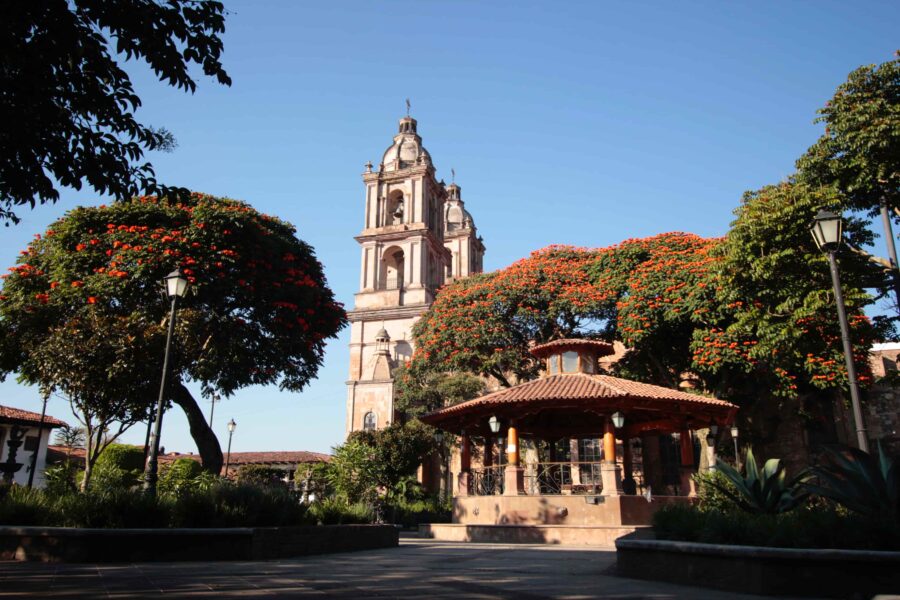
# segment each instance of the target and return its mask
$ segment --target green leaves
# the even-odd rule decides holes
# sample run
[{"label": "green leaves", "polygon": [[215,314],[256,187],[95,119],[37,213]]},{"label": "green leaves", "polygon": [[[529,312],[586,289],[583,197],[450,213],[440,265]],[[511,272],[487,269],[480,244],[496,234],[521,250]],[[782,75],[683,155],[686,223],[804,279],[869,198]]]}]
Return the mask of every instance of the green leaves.
[{"label": "green leaves", "polygon": [[412,421],[404,424],[395,423],[383,429],[372,431],[357,431],[352,433],[344,444],[335,448],[329,475],[335,490],[350,502],[373,502],[381,491],[394,490],[399,484],[415,474],[416,470],[426,456],[433,448],[432,429],[416,421]]},{"label": "green leaves", "polygon": [[748,450],[745,462],[745,475],[741,475],[735,468],[718,459],[716,469],[724,475],[733,487],[723,485],[711,478],[709,483],[730,499],[740,508],[746,512],[758,514],[776,514],[790,511],[801,503],[809,495],[801,486],[810,476],[805,472],[787,482],[784,466],[779,459],[769,459],[760,471],[751,449]]},{"label": "green leaves", "polygon": [[863,66],[850,73],[846,82],[839,87],[834,96],[819,112],[818,122],[826,123],[825,134],[796,162],[801,179],[819,185],[833,186],[841,192],[843,206],[875,216],[883,199],[890,208],[900,208],[900,58],[878,65]]},{"label": "green leaves", "polygon": [[394,372],[395,390],[395,408],[407,417],[418,417],[428,412],[475,398],[483,394],[485,389],[485,382],[480,378],[467,373],[445,373],[429,371],[418,371],[402,366]]},{"label": "green leaves", "polygon": [[[161,278],[178,267],[191,282],[191,293],[179,303],[172,364],[172,390],[185,380],[199,381],[205,394],[215,391],[227,395],[244,386],[276,384],[283,389],[300,390],[315,376],[322,361],[326,342],[347,323],[343,307],[335,301],[312,247],[297,238],[293,226],[236,201],[195,194],[184,200],[143,197],[107,206],[74,209],[31,243],[11,270],[0,294],[0,377],[16,371],[23,380],[65,393],[86,421],[129,424],[145,418],[158,389],[170,302],[161,295]],[[204,455],[204,461],[217,470],[215,458]],[[201,454],[208,444],[197,438]]]},{"label": "green leaves", "polygon": [[74,0],[70,2],[12,2],[0,4],[0,20],[5,24],[0,40],[0,93],[4,110],[0,141],[5,155],[0,170],[0,220],[18,221],[13,208],[58,200],[57,183],[80,191],[85,182],[98,193],[120,198],[162,190],[149,163],[140,164],[144,151],[172,146],[170,133],[141,124],[134,115],[141,103],[128,76],[111,55],[107,38],[115,40],[116,54],[146,62],[162,82],[192,93],[197,87],[188,70],[192,62],[223,85],[232,83],[220,62],[225,9],[222,2],[175,0],[165,2],[128,0],[113,2],[94,0]]},{"label": "green leaves", "polygon": [[823,448],[823,464],[812,468],[810,472],[818,478],[818,483],[809,482],[804,485],[810,492],[832,500],[853,511],[865,516],[885,520],[900,525],[900,466],[888,457],[879,442],[877,455],[870,454],[855,448],[844,446]]}]

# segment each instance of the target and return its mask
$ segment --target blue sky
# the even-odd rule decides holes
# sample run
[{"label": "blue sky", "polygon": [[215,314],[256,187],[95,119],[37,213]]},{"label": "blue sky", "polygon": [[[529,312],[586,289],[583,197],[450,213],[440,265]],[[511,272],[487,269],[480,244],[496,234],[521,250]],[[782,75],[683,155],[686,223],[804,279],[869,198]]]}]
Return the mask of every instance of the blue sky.
[{"label": "blue sky", "polygon": [[[228,10],[224,63],[235,83],[229,89],[204,79],[193,96],[161,85],[138,64],[130,68],[144,105],[137,115],[146,123],[169,128],[180,142],[176,152],[151,156],[161,179],[211,194],[239,198],[296,224],[300,237],[314,245],[336,295],[351,308],[358,281],[359,253],[354,237],[363,227],[363,163],[379,161],[410,98],[419,130],[441,176],[449,181],[452,168],[486,244],[485,269],[497,269],[549,243],[598,246],[673,230],[714,237],[725,234],[743,192],[788,177],[798,156],[823,132],[814,113],[856,66],[887,61],[899,47],[900,3],[894,2],[452,2],[281,2],[226,2]],[[282,393],[270,388],[247,388],[216,406],[214,428],[225,446],[227,419],[236,419],[233,450],[328,450],[343,439],[348,358],[346,329],[329,347],[319,379],[301,393]],[[9,267],[30,239],[74,205],[100,203],[94,193],[64,190],[59,204],[21,212],[22,224],[0,231],[0,261]],[[169,450],[196,451],[179,408],[166,413],[162,443]],[[0,385],[0,404],[40,410],[38,394],[9,378]],[[65,399],[51,398],[49,413],[74,423]],[[137,426],[124,441],[143,443],[144,429]]]}]

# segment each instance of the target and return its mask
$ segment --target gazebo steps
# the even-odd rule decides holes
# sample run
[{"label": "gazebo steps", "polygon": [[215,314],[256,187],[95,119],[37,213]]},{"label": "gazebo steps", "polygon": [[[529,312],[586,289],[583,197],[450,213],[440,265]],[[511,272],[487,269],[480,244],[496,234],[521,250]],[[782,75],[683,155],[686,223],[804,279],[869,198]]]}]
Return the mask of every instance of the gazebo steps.
[{"label": "gazebo steps", "polygon": [[497,543],[540,543],[573,546],[588,546],[615,549],[615,540],[620,537],[638,531],[650,531],[649,526],[602,526],[580,525],[518,525],[506,524],[498,525],[476,524],[419,524],[419,537],[445,541]]}]

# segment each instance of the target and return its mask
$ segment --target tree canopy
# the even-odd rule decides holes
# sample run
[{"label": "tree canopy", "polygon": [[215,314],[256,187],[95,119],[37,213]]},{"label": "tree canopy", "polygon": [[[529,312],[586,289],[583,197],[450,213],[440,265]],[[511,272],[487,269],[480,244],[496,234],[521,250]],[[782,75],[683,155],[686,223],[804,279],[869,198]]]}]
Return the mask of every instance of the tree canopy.
[{"label": "tree canopy", "polygon": [[259,212],[243,202],[194,193],[184,201],[147,196],[106,206],[74,209],[33,240],[6,277],[0,297],[0,376],[16,371],[24,381],[63,392],[73,400],[107,408],[115,398],[133,403],[117,419],[140,413],[143,419],[155,393],[161,366],[168,304],[161,295],[160,280],[178,267],[192,283],[192,291],[181,302],[175,334],[171,398],[185,410],[206,469],[217,471],[221,465],[221,449],[184,382],[198,381],[205,396],[215,391],[227,396],[244,386],[278,384],[284,390],[300,391],[318,371],[327,341],[347,323],[343,307],[335,300],[312,248],[296,237],[294,226]]},{"label": "tree canopy", "polygon": [[381,492],[390,496],[401,482],[413,476],[425,457],[433,450],[435,443],[432,436],[432,429],[418,421],[414,420],[407,423],[393,423],[385,428],[372,431],[365,430],[352,432],[344,444],[335,448],[334,457],[330,464],[331,480],[337,492],[342,495],[350,502],[373,502]]},{"label": "tree canopy", "polygon": [[151,163],[139,164],[146,150],[165,149],[173,139],[167,131],[140,123],[134,115],[141,104],[127,73],[119,66],[119,59],[144,61],[162,82],[192,93],[197,87],[189,68],[194,65],[223,85],[232,83],[221,62],[225,10],[222,2],[181,0],[36,0],[0,3],[0,103],[4,110],[0,133],[0,220],[17,222],[14,207],[58,200],[58,185],[81,190],[84,181],[97,192],[121,199],[159,190]]},{"label": "tree canopy", "polygon": [[837,89],[832,99],[820,111],[817,121],[825,124],[825,132],[797,163],[798,171],[802,179],[817,185],[833,185],[841,192],[841,206],[875,215],[883,201],[894,211],[900,210],[900,58],[878,65],[862,66],[849,74],[847,81]]},{"label": "tree canopy", "polygon": [[484,379],[465,372],[450,373],[440,372],[410,372],[405,365],[394,371],[395,393],[395,409],[406,418],[417,418],[426,413],[442,407],[457,404],[477,397],[483,394],[486,388]]},{"label": "tree canopy", "polygon": [[[827,264],[806,229],[809,212],[834,200],[787,183],[746,195],[730,234],[725,239],[707,239],[684,233],[664,234],[644,239],[631,239],[609,248],[585,249],[555,246],[541,250],[495,273],[452,283],[442,290],[433,306],[414,327],[417,348],[408,370],[418,378],[434,372],[467,371],[497,378],[503,385],[534,376],[540,364],[528,354],[529,342],[541,343],[564,337],[596,337],[620,341],[631,350],[614,366],[620,375],[675,388],[688,376],[698,388],[741,403],[753,402],[764,388],[771,394],[792,397],[804,390],[837,388],[846,382],[837,335]],[[861,288],[886,286],[884,272],[851,253],[844,266],[846,298],[853,325],[861,381],[869,377],[865,352],[879,331],[861,312],[873,299]],[[860,221],[852,221],[847,233],[861,244],[871,237]]]}]

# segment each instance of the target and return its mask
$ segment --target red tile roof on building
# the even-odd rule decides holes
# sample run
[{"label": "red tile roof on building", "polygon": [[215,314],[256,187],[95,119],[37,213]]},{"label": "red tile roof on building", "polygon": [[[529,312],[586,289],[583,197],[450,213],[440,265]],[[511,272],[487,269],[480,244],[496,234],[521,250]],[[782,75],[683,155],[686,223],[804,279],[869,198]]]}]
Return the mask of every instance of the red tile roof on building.
[{"label": "red tile roof on building", "polygon": [[[271,464],[293,464],[317,462],[327,462],[331,461],[331,456],[326,454],[304,451],[275,451],[271,452],[231,452],[230,457],[230,466],[241,465],[258,464],[262,465]],[[172,461],[181,458],[189,458],[200,461],[200,456],[196,454],[169,453],[160,456],[160,460]]]},{"label": "red tile roof on building", "polygon": [[651,400],[670,401],[674,403],[688,403],[708,408],[737,409],[735,405],[725,401],[677,390],[605,375],[592,375],[581,373],[573,373],[548,376],[489,394],[476,399],[434,411],[422,419],[428,422],[434,417],[439,417],[467,411],[475,408],[507,404],[525,404],[530,402],[603,399],[618,400]]},{"label": "red tile roof on building", "polygon": [[[293,464],[319,462],[330,462],[331,455],[305,451],[285,451],[283,452],[232,452],[230,456],[230,465],[267,464]],[[48,449],[48,462],[62,462],[67,455],[73,460],[84,460],[85,452],[84,448],[76,448],[68,449],[63,446],[50,445]],[[169,463],[181,458],[187,458],[201,462],[200,454],[186,454],[174,452],[159,455],[159,462]],[[134,447],[143,449],[143,445]]]},{"label": "red tile roof on building", "polygon": [[[0,422],[9,421],[38,425],[41,420],[41,414],[16,408],[4,406],[0,406]],[[50,428],[62,427],[67,425],[65,422],[49,415],[45,415],[44,422],[44,426]]]},{"label": "red tile roof on building", "polygon": [[613,344],[599,340],[581,339],[560,339],[531,347],[529,351],[532,355],[541,358],[560,353],[569,350],[589,349],[599,356],[606,356],[614,353],[614,349]]},{"label": "red tile roof on building", "polygon": [[47,451],[47,456],[46,458],[47,464],[58,464],[64,462],[67,458],[72,461],[83,462],[84,460],[86,451],[82,448],[68,448],[64,446],[53,445],[49,445]]}]

